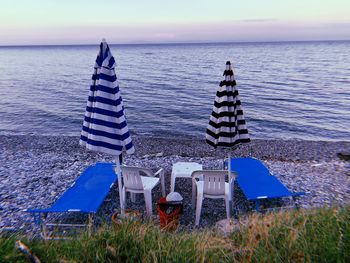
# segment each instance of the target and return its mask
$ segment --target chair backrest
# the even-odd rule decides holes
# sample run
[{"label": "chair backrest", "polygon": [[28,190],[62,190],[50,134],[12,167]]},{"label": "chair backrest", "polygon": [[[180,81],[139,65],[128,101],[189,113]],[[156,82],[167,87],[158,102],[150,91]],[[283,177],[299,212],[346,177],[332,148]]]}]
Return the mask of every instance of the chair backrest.
[{"label": "chair backrest", "polygon": [[142,190],[143,188],[142,179],[141,181],[141,176],[145,175],[146,176],[154,176],[152,171],[150,169],[137,167],[126,166],[122,166],[121,169],[123,177],[123,181],[126,188],[138,190]]},{"label": "chair backrest", "polygon": [[225,193],[225,178],[228,173],[228,171],[222,170],[202,170],[200,171],[196,171],[192,173],[192,178],[200,178],[202,175],[204,183],[203,192],[203,193],[209,195],[224,195]]}]

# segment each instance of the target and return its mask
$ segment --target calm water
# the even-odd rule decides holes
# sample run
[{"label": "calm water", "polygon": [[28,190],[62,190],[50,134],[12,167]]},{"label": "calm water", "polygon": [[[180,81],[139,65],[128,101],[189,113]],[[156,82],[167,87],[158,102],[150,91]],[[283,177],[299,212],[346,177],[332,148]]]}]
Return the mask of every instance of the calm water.
[{"label": "calm water", "polygon": [[[209,44],[141,45],[111,45],[112,52],[116,59],[118,66],[116,71],[119,81],[131,133],[165,136],[175,136],[182,135],[203,137],[209,117],[218,84],[222,79],[222,74],[227,60],[232,60],[248,128],[253,138],[293,138],[317,140],[350,140],[350,42],[306,42],[304,43],[255,43]],[[52,134],[79,135],[81,127],[94,63],[98,50],[98,45],[91,46],[0,47],[0,134]]]}]

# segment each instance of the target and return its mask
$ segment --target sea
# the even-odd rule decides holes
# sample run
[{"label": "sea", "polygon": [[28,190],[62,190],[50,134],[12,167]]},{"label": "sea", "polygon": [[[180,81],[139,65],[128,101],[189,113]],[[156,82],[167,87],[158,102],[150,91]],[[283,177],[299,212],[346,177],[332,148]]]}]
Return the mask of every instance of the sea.
[{"label": "sea", "polygon": [[[291,139],[333,141],[350,141],[350,41],[319,41],[315,42],[231,43],[173,44],[149,44],[109,45],[117,63],[116,72],[125,108],[129,129],[133,135],[190,138],[195,137],[204,138],[206,129],[218,86],[223,77],[226,61],[230,60],[233,67],[248,129],[252,139]],[[53,46],[0,46],[0,134],[12,135],[70,135],[79,136],[82,125],[94,64],[99,48],[99,42],[94,45]]]}]

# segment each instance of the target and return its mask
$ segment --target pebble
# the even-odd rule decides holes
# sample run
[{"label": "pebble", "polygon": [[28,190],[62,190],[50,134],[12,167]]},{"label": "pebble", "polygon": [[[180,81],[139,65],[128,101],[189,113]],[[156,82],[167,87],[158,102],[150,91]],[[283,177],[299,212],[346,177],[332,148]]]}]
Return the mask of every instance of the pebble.
[{"label": "pebble", "polygon": [[[75,180],[80,173],[89,166],[97,162],[112,162],[114,157],[107,155],[88,151],[78,145],[78,137],[68,136],[0,135],[0,230],[9,229],[15,229],[30,233],[37,230],[30,214],[22,211],[27,208],[42,207],[49,207]],[[298,198],[297,205],[306,208],[325,206],[350,204],[349,192],[350,186],[349,163],[339,158],[336,154],[350,149],[350,142],[324,142],[293,140],[254,140],[249,145],[245,145],[234,151],[231,156],[251,156],[262,160],[274,175],[278,178],[292,191],[306,191],[308,195]],[[197,138],[182,139],[176,138],[154,138],[133,136],[136,153],[130,156],[123,156],[123,160],[126,165],[138,166],[151,168],[155,171],[159,168],[164,168],[165,172],[167,193],[169,193],[171,169],[173,164],[180,161],[201,163],[205,169],[222,169],[223,159],[228,156],[228,150],[212,149],[204,141]],[[177,178],[175,190],[184,197],[184,212],[180,220],[181,225],[180,229],[193,229],[195,212],[191,205],[191,179]],[[223,200],[204,199],[200,227],[213,226],[219,221],[226,218],[225,206]],[[119,200],[118,187],[114,186],[97,214],[99,220],[109,219],[113,213],[119,209]],[[247,201],[237,185],[235,185],[234,193],[233,218],[247,214],[254,208],[254,204]],[[144,212],[145,206],[143,197],[138,197],[136,203],[132,203],[127,196],[127,207]],[[156,202],[161,196],[160,187],[153,189],[153,213],[156,220]],[[262,204],[266,207],[272,207],[277,204],[272,201]],[[62,220],[69,220],[71,216],[65,216]],[[278,200],[277,207],[281,204]]]}]

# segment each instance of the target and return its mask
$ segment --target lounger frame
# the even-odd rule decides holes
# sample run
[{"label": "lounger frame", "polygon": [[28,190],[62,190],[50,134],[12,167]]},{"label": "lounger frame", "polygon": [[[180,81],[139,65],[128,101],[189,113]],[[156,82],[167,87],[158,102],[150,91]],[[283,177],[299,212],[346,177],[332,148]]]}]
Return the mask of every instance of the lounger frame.
[{"label": "lounger frame", "polygon": [[[279,181],[278,178],[271,174],[267,167],[259,160],[255,158],[247,157],[243,158],[231,158],[231,169],[233,173],[236,173],[236,181],[240,187],[244,194],[247,200],[254,202],[256,211],[261,211],[260,207],[261,205],[261,200],[290,197],[288,198],[294,202],[294,207],[296,203],[296,197],[300,196],[305,195],[305,192],[292,192],[286,188],[286,186]],[[223,166],[227,166],[227,161],[226,159]]]},{"label": "lounger frame", "polygon": [[[49,235],[48,227],[65,228],[73,227],[78,228],[87,228],[88,233],[90,236],[93,227],[94,217],[110,190],[117,180],[117,176],[114,170],[114,165],[111,163],[98,163],[89,167],[88,167],[64,193],[48,208],[34,208],[26,209],[25,211],[33,214],[35,224],[40,227],[40,233],[43,239],[65,239],[68,237]],[[48,215],[53,213],[80,213],[87,214],[88,219],[86,224],[74,224],[54,222],[48,221]]]}]

